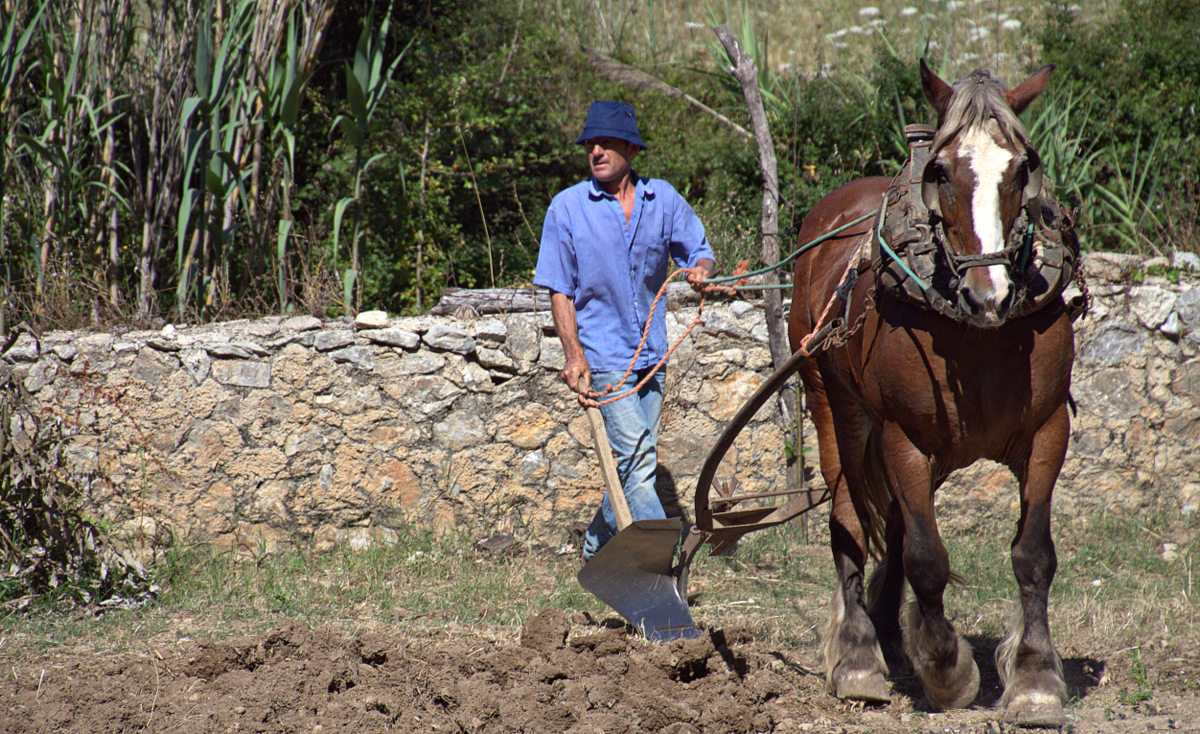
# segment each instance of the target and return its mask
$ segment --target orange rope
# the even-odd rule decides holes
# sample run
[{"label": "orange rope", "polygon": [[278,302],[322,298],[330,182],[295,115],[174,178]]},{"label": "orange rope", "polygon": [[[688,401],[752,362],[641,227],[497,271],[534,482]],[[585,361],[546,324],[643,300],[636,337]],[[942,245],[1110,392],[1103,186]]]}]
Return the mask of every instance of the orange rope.
[{"label": "orange rope", "polygon": [[[700,293],[701,297],[696,316],[686,330],[652,369],[634,386],[625,392],[602,400],[597,399],[619,389],[610,383],[603,391],[581,390],[578,396],[579,402],[585,406],[596,407],[621,399],[640,390],[665,363],[696,326],[701,325],[703,310],[707,295],[721,293],[735,295],[737,285],[744,285],[746,278],[740,278],[731,285],[723,285],[705,282]],[[644,328],[641,340],[624,374],[618,384],[623,384],[631,373],[648,337],[658,303],[666,293],[669,283],[682,273],[690,274],[695,272],[695,268],[680,268],[669,275],[660,288],[650,308],[648,321]],[[737,267],[732,276],[747,274],[748,260],[738,261]]]},{"label": "orange rope", "polygon": [[[829,317],[835,304],[840,300],[836,292],[831,297],[811,331],[801,339],[800,349],[807,358],[813,356],[808,349],[813,338],[831,320]],[[846,268],[839,280],[839,284],[845,283],[850,271],[857,267],[860,255],[866,241],[864,237],[849,260]]]},{"label": "orange rope", "polygon": [[812,330],[801,339],[800,350],[808,357],[812,356],[809,350],[809,346],[812,339],[827,322],[827,318],[838,300],[836,293],[826,305],[820,317]]}]

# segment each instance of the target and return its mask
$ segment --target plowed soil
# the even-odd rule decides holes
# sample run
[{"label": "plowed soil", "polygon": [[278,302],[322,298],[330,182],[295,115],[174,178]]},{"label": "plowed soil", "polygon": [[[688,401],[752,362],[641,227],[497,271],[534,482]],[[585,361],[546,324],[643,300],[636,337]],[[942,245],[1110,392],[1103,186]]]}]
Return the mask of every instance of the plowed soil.
[{"label": "plowed soil", "polygon": [[[306,733],[437,732],[564,734],[791,732],[1010,732],[992,707],[1000,693],[989,656],[996,640],[972,640],[985,680],[975,708],[944,713],[925,713],[916,681],[903,677],[894,678],[891,704],[866,708],[839,701],[826,693],[814,649],[780,650],[741,629],[705,630],[702,638],[652,646],[614,617],[600,620],[548,610],[528,619],[516,640],[485,630],[408,635],[401,626],[360,632],[327,628],[313,630],[286,619],[262,635],[219,641],[156,638],[137,653],[58,649],[32,656],[13,640],[0,641],[0,732],[302,732]],[[1149,686],[1143,673],[1121,665],[1128,657],[1115,650],[1090,650],[1087,657],[1071,657],[1060,640],[1073,701],[1065,730],[1083,732],[1200,731],[1196,678],[1200,673],[1200,649],[1145,650],[1140,660],[1155,677]]]}]

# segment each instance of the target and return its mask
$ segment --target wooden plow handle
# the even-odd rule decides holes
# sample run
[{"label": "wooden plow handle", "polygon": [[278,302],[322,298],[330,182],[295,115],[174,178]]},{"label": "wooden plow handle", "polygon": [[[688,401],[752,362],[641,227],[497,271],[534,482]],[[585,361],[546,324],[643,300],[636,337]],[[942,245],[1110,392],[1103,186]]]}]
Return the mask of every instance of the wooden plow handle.
[{"label": "wooden plow handle", "polygon": [[588,406],[586,410],[594,445],[600,460],[602,473],[617,523],[618,532],[632,524],[632,518],[607,437],[603,416],[598,408]]}]

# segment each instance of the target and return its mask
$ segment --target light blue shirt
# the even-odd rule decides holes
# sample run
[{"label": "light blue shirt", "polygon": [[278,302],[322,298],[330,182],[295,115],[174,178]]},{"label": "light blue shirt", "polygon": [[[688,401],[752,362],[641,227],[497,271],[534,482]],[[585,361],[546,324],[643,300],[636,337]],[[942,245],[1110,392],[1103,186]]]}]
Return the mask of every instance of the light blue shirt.
[{"label": "light blue shirt", "polygon": [[[628,228],[621,203],[598,187],[593,178],[575,185],[557,194],[546,213],[534,283],[574,299],[580,340],[591,371],[625,370],[637,349],[650,314],[650,308],[668,273],[668,257],[681,267],[692,267],[702,258],[715,259],[703,226],[693,209],[669,183],[659,179],[637,178],[635,201]],[[652,366],[667,353],[665,297],[655,310],[652,328],[634,369]]]}]

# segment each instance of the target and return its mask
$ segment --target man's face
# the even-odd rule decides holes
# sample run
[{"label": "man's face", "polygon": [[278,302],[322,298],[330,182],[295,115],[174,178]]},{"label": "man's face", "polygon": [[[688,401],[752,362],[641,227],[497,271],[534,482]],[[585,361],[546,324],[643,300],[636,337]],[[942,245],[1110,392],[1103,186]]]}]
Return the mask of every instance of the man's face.
[{"label": "man's face", "polygon": [[597,181],[603,184],[618,181],[629,171],[632,159],[640,149],[639,146],[617,138],[607,137],[600,137],[585,141],[583,146],[588,156],[590,170]]}]

